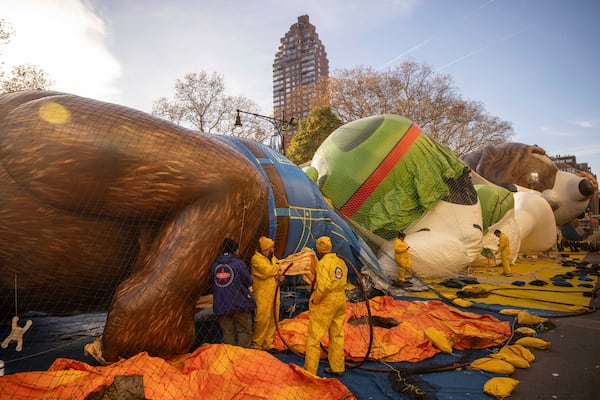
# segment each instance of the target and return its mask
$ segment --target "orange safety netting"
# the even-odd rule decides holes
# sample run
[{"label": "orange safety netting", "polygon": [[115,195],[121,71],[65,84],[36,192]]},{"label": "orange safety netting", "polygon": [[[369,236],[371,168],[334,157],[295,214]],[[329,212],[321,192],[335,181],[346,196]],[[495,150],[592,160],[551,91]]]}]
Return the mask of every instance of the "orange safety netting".
[{"label": "orange safety netting", "polygon": [[266,352],[227,345],[203,345],[193,353],[166,360],[143,353],[107,366],[95,367],[80,361],[58,358],[47,371],[18,373],[0,377],[0,399],[20,400],[43,399],[85,399],[87,395],[113,382],[114,376],[131,375],[143,375],[144,395],[147,400],[170,399],[176,400],[197,399],[228,399],[239,398],[266,399],[310,398],[329,399],[350,399],[355,397],[342,383],[335,379],[326,379],[313,376],[294,364],[285,364]]},{"label": "orange safety netting", "polygon": [[[511,325],[490,315],[465,312],[438,301],[412,301],[397,300],[387,296],[370,299],[371,314],[376,320],[385,322],[386,326],[398,324],[389,328],[373,326],[373,340],[368,359],[392,362],[406,361],[415,362],[425,360],[440,352],[424,334],[425,328],[432,327],[441,332],[455,350],[487,348],[503,344],[511,334]],[[366,305],[362,303],[347,303],[346,318],[344,324],[345,341],[344,346],[346,360],[361,361],[369,351],[369,329]],[[304,353],[309,317],[309,312],[304,312],[292,319],[279,322],[279,331],[283,340],[278,335],[273,345],[280,350],[284,350],[288,346],[295,351]],[[323,341],[324,346],[329,345],[327,336]]]}]

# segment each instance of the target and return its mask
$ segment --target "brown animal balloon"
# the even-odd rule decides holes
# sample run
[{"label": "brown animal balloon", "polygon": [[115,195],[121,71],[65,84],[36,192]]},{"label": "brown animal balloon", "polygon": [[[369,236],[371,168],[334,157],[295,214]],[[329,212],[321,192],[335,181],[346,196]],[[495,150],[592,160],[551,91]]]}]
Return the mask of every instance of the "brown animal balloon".
[{"label": "brown animal balloon", "polygon": [[583,212],[588,206],[589,200],[595,189],[592,181],[572,173],[559,171],[542,147],[511,142],[496,144],[489,143],[463,157],[463,161],[482,177],[498,185],[510,188],[516,191],[520,186],[521,190],[531,189],[539,192],[552,208],[557,226],[565,224]]},{"label": "brown animal balloon", "polygon": [[241,255],[253,251],[258,236],[266,230],[268,183],[255,166],[235,148],[216,138],[189,130],[125,107],[56,92],[34,91],[1,95],[0,103],[0,293],[5,315],[14,309],[13,295],[16,281],[20,309],[47,311],[84,311],[109,309],[103,337],[104,356],[109,361],[146,351],[158,357],[187,352],[194,341],[193,307],[198,298],[210,290],[210,267],[225,236],[234,237],[241,245]]}]

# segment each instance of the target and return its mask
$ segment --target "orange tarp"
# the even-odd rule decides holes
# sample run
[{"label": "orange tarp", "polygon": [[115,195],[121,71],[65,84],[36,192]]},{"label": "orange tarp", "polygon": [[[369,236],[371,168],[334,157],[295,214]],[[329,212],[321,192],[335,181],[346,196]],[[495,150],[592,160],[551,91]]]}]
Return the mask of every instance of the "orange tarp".
[{"label": "orange tarp", "polygon": [[[391,362],[406,361],[415,362],[425,360],[440,352],[424,334],[425,328],[432,327],[442,332],[454,349],[459,350],[471,348],[484,348],[502,345],[510,336],[511,332],[510,324],[499,320],[493,316],[461,311],[440,301],[411,301],[397,300],[387,296],[372,298],[369,302],[372,316],[383,318],[393,318],[399,325],[389,328],[374,326],[374,335],[369,359]],[[346,317],[344,325],[345,340],[344,347],[346,359],[358,361],[364,359],[369,343],[369,328],[367,322],[367,311],[365,303],[347,303]],[[295,351],[305,353],[305,335],[308,327],[309,313],[305,311],[293,319],[280,321],[279,331],[283,340],[277,335],[274,346],[281,351],[288,346]],[[363,323],[357,325],[348,321],[362,319]],[[327,337],[322,342],[327,347]]]},{"label": "orange tarp", "polygon": [[112,383],[116,375],[143,375],[145,397],[149,400],[227,399],[241,398],[264,399],[313,398],[324,399],[351,399],[355,397],[339,380],[319,378],[305,372],[302,368],[292,364],[285,364],[266,352],[227,345],[207,345],[199,348],[194,352],[168,361],[143,353],[107,366],[95,367],[82,362],[66,359],[57,359],[47,371],[18,373],[0,377],[0,398],[14,400],[51,399],[84,399],[92,392]]}]

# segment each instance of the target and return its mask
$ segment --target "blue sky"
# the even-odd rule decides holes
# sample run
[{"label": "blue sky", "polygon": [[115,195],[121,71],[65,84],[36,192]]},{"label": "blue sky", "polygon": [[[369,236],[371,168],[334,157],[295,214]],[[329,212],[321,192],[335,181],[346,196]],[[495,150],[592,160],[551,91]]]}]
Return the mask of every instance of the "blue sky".
[{"label": "blue sky", "polygon": [[437,72],[451,75],[463,99],[482,102],[489,113],[512,123],[515,131],[514,141],[543,146],[550,155],[576,155],[579,162],[588,162],[595,174],[600,172],[600,2],[593,0],[370,0],[237,1],[231,0],[0,0],[0,16],[13,24],[17,34],[10,44],[1,49],[7,66],[28,61],[44,68],[56,82],[55,89],[118,103],[149,112],[156,98],[172,95],[175,80],[187,73],[203,70],[223,75],[228,93],[247,97],[260,104],[264,113],[271,113],[272,65],[279,40],[300,15],[308,14],[327,50],[331,70],[363,65],[381,69],[407,59],[429,64]]}]

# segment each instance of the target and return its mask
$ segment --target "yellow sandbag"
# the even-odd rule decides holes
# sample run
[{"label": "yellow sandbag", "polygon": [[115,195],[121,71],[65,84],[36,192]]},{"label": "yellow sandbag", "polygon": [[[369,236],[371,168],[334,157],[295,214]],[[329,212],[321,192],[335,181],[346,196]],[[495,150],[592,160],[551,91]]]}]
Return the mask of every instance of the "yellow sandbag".
[{"label": "yellow sandbag", "polygon": [[485,393],[495,397],[496,398],[502,398],[509,397],[519,383],[519,381],[512,378],[504,377],[495,377],[488,380],[484,385],[483,390]]},{"label": "yellow sandbag", "polygon": [[523,337],[519,339],[513,344],[523,345],[522,346],[539,349],[547,349],[550,347],[551,343],[543,340],[539,338],[527,337]]},{"label": "yellow sandbag", "polygon": [[451,301],[457,298],[457,295],[453,293],[443,293],[441,294],[444,299]]},{"label": "yellow sandbag", "polygon": [[529,362],[530,363],[534,361],[535,357],[531,351],[525,347],[521,345],[517,344],[507,346],[504,348],[509,350],[515,354],[523,358]]},{"label": "yellow sandbag", "polygon": [[434,346],[441,350],[443,352],[448,353],[452,353],[452,347],[448,341],[445,335],[440,331],[433,327],[427,327],[424,332],[426,337],[433,342]]},{"label": "yellow sandbag", "polygon": [[470,365],[471,369],[472,368],[492,373],[505,374],[509,375],[515,372],[515,367],[508,362],[503,360],[485,357],[473,361]]},{"label": "yellow sandbag", "polygon": [[533,329],[528,327],[520,327],[514,330],[516,331],[513,332],[528,336],[535,336],[537,332]]},{"label": "yellow sandbag", "polygon": [[524,311],[519,312],[517,316],[517,321],[519,324],[526,325],[537,325],[545,322],[549,320],[548,319],[544,317],[536,316],[531,314],[527,311],[523,310]]},{"label": "yellow sandbag", "polygon": [[578,305],[574,305],[570,307],[569,306],[569,311],[575,313],[586,313],[590,311],[588,307]]},{"label": "yellow sandbag", "polygon": [[466,297],[480,297],[488,293],[488,291],[480,287],[468,285],[462,288],[461,291],[467,295]]},{"label": "yellow sandbag", "polygon": [[499,311],[500,314],[505,315],[513,316],[517,316],[522,310],[512,309],[504,309]]},{"label": "yellow sandbag", "polygon": [[515,367],[520,368],[529,368],[530,366],[529,362],[525,359],[505,347],[501,349],[498,353],[489,355],[492,358],[503,360],[508,362]]},{"label": "yellow sandbag", "polygon": [[472,304],[472,302],[459,298],[455,298],[457,299],[452,300],[453,303],[461,307],[470,307]]}]

